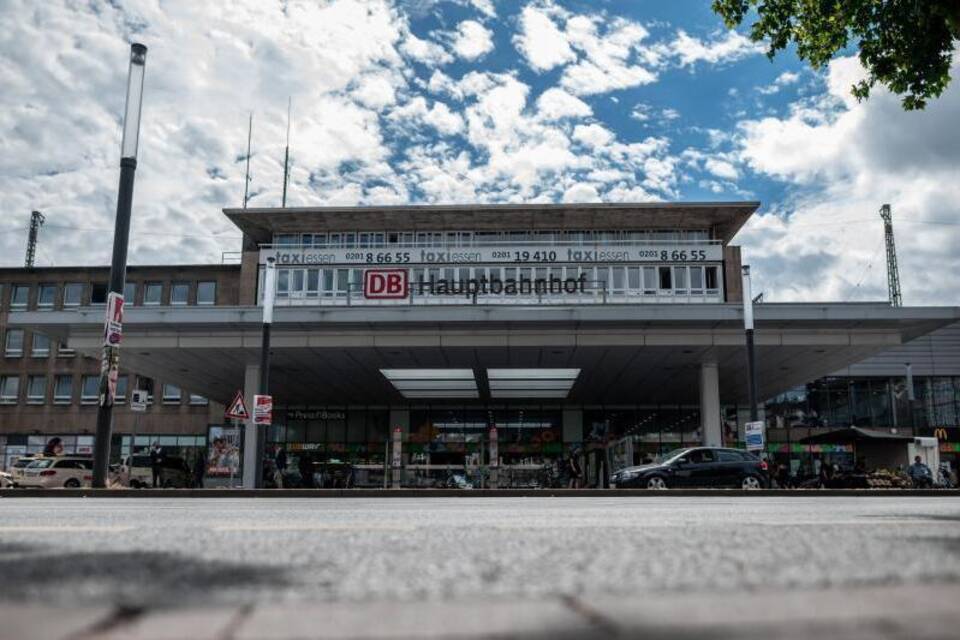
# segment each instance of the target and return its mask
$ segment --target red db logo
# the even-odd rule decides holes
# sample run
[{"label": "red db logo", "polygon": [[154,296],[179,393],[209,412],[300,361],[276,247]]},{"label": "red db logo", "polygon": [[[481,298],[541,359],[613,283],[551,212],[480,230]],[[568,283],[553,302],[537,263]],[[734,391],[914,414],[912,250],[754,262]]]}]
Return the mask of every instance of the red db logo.
[{"label": "red db logo", "polygon": [[408,271],[404,269],[380,269],[376,270],[365,270],[364,275],[364,297],[368,299],[402,299],[408,297],[409,289]]}]

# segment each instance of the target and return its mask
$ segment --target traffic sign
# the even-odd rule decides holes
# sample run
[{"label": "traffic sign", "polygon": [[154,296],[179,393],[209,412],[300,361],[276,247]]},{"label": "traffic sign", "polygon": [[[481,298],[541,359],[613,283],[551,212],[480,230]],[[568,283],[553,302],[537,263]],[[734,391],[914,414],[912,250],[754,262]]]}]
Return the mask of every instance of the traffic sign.
[{"label": "traffic sign", "polygon": [[225,417],[241,420],[246,420],[250,417],[244,401],[242,391],[238,391],[234,399],[225,412]]},{"label": "traffic sign", "polygon": [[272,396],[268,395],[254,395],[254,423],[258,425],[270,425],[272,422]]}]

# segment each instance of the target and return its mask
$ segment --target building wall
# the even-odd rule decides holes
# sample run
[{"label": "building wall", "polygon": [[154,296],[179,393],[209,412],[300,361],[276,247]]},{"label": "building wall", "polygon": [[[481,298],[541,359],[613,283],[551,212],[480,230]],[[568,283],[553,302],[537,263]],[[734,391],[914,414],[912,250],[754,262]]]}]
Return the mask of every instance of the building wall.
[{"label": "building wall", "polygon": [[[19,388],[15,398],[0,399],[0,436],[12,434],[82,434],[95,432],[97,408],[96,401],[82,398],[83,378],[99,376],[99,361],[75,353],[51,339],[48,355],[34,355],[35,334],[24,330],[22,354],[17,355],[6,350],[8,336],[7,317],[10,310],[15,286],[28,287],[26,309],[69,310],[65,303],[65,284],[82,283],[79,306],[88,306],[102,295],[109,276],[108,267],[41,267],[33,269],[0,268],[0,386],[6,377],[19,378]],[[204,434],[208,424],[222,422],[223,406],[191,395],[189,389],[182,389],[179,400],[163,399],[164,381],[141,378],[135,372],[123,368],[121,351],[121,377],[126,376],[127,392],[125,400],[116,404],[114,411],[114,433],[128,433],[135,429],[138,433],[169,434]],[[161,305],[169,305],[173,283],[189,283],[187,305],[197,304],[197,282],[216,282],[214,305],[237,305],[239,300],[239,265],[186,265],[182,266],[131,266],[127,272],[127,282],[136,285],[132,305],[143,305],[146,283],[161,284]],[[154,388],[154,403],[143,413],[133,413],[129,407],[130,389]],[[54,392],[57,376],[72,376],[72,392],[69,401],[55,401]],[[30,376],[46,376],[45,392],[42,399],[27,399]],[[52,285],[54,289],[53,304],[41,307],[39,299],[40,285]]]},{"label": "building wall", "polygon": [[724,289],[726,293],[726,302],[731,303],[738,303],[743,301],[742,291],[741,266],[741,247],[730,245],[724,246]]},{"label": "building wall", "polygon": [[911,363],[913,376],[960,376],[960,322],[943,328],[898,347],[890,349],[835,373],[838,376],[905,376],[905,363]]}]

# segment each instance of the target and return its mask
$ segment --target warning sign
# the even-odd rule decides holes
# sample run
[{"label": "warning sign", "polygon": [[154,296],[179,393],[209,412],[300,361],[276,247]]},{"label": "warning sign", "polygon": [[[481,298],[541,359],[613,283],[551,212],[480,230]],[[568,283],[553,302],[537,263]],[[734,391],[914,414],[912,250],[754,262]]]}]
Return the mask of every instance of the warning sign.
[{"label": "warning sign", "polygon": [[270,425],[272,422],[272,396],[268,395],[254,395],[254,423],[260,425]]},{"label": "warning sign", "polygon": [[244,401],[242,391],[238,391],[235,397],[225,412],[225,417],[241,420],[246,420],[250,417]]}]

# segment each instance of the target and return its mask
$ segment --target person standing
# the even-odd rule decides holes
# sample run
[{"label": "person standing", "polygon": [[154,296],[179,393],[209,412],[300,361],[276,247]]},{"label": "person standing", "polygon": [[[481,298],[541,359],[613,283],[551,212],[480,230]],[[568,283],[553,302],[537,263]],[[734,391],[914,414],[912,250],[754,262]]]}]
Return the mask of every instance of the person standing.
[{"label": "person standing", "polygon": [[152,486],[155,488],[162,484],[161,479],[164,458],[164,454],[159,442],[154,442],[153,446],[150,452],[150,457],[152,472]]},{"label": "person standing", "polygon": [[203,488],[206,463],[205,457],[203,453],[198,453],[194,462],[193,468],[194,484],[194,488]]},{"label": "person standing", "polygon": [[275,459],[275,465],[276,469],[275,478],[275,483],[278,488],[283,488],[284,474],[287,467],[287,457],[284,448],[281,446],[277,448]]},{"label": "person standing", "polygon": [[571,453],[567,461],[567,469],[569,477],[569,483],[568,488],[575,489],[581,487],[581,479],[583,474],[582,467],[578,459],[578,451],[574,449]]}]

